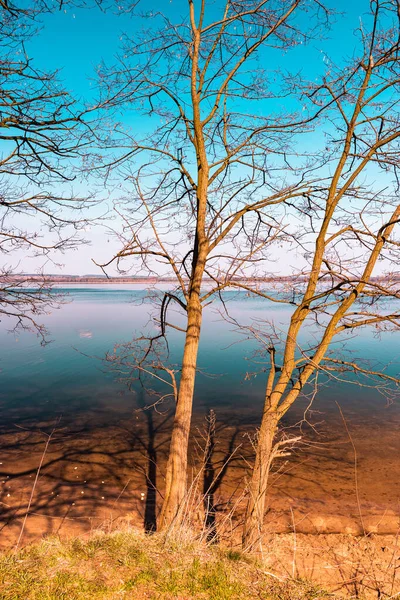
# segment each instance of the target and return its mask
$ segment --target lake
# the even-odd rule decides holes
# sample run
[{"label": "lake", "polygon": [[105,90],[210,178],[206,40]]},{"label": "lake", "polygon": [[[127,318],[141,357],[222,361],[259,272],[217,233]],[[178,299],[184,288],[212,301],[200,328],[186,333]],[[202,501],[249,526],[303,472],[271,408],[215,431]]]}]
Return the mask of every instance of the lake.
[{"label": "lake", "polygon": [[[154,409],[142,410],[157,397],[147,395],[135,381],[130,390],[125,381],[128,371],[118,375],[104,359],[106,353],[152,327],[149,315],[152,306],[145,300],[146,292],[134,286],[66,287],[67,301],[58,309],[41,319],[49,329],[52,342],[43,347],[32,333],[7,333],[8,322],[0,323],[0,400],[2,415],[0,430],[0,464],[3,540],[7,544],[17,533],[48,433],[53,432],[33,501],[27,537],[49,532],[80,529],[101,522],[110,515],[131,514],[134,521],[155,518],[160,499],[154,491],[154,484],[162,490],[163,474],[172,418],[172,403],[166,401]],[[272,529],[290,528],[294,513],[300,531],[358,531],[366,526],[381,533],[397,529],[400,493],[399,436],[400,414],[397,400],[391,403],[373,387],[360,387],[355,382],[322,379],[320,389],[305,423],[302,416],[309,399],[301,399],[282,423],[288,432],[304,436],[298,449],[288,461],[278,465],[271,483],[269,517]],[[208,410],[215,410],[217,421],[216,468],[229,462],[217,489],[222,513],[244,485],[252,455],[251,437],[260,421],[265,383],[266,356],[256,352],[258,344],[232,322],[262,326],[262,321],[271,320],[278,331],[285,331],[291,309],[240,293],[225,294],[231,322],[221,317],[221,304],[216,303],[206,308],[199,357],[199,373],[196,385],[191,459],[194,470],[198,463]],[[361,356],[376,370],[385,365],[389,374],[399,373],[399,333],[386,333],[379,337],[367,330],[345,339],[348,349],[356,356]],[[182,332],[172,331],[169,339],[170,365],[178,363],[182,348]],[[355,494],[355,476],[359,487],[359,500]],[[314,333],[311,325],[303,340]],[[342,409],[346,423],[342,420],[337,403]]]}]

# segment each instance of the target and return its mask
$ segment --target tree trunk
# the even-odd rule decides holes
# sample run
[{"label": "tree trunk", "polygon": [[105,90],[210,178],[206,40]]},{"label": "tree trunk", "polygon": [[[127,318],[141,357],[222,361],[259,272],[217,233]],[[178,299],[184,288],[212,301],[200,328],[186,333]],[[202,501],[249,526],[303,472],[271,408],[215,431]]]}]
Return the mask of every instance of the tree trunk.
[{"label": "tree trunk", "polygon": [[243,550],[252,550],[261,545],[263,524],[265,512],[266,496],[272,458],[273,444],[278,422],[277,415],[273,412],[264,412],[258,439],[255,463],[249,488],[249,497],[245,517],[242,541]]},{"label": "tree trunk", "polygon": [[179,522],[181,509],[186,496],[187,476],[188,445],[191,422],[193,398],[195,381],[198,350],[202,317],[202,307],[197,293],[188,302],[188,324],[184,349],[180,384],[166,472],[166,486],[164,499],[159,521],[159,530],[165,529],[170,526],[174,521]]},{"label": "tree trunk", "polygon": [[182,506],[186,497],[188,448],[192,411],[193,399],[202,316],[202,305],[200,299],[200,291],[208,253],[208,240],[205,233],[207,206],[207,194],[209,183],[209,170],[200,110],[201,93],[197,86],[198,66],[198,60],[200,55],[201,31],[196,27],[193,3],[189,3],[193,35],[191,90],[193,112],[194,138],[193,142],[197,157],[197,179],[196,194],[197,202],[196,225],[196,233],[193,247],[192,270],[189,299],[187,305],[187,326],[180,383],[166,474],[166,489],[159,522],[161,530],[167,528],[174,522],[178,525],[182,516]]}]

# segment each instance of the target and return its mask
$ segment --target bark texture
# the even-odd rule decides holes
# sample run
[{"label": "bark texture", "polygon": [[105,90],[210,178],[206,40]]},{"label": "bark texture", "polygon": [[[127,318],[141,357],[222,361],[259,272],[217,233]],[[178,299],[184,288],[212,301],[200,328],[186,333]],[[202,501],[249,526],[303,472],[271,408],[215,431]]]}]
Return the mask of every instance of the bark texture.
[{"label": "bark texture", "polygon": [[202,307],[197,293],[188,305],[188,325],[183,356],[181,378],[170,446],[169,456],[166,473],[166,486],[164,500],[159,520],[159,529],[165,529],[181,519],[181,510],[185,501],[187,485],[187,471],[188,449],[196,371],[202,316]]},{"label": "bark texture", "polygon": [[273,453],[274,438],[277,430],[277,419],[276,415],[269,412],[265,412],[262,421],[257,446],[255,462],[249,487],[249,497],[245,517],[244,527],[242,539],[242,545],[245,550],[252,550],[261,545],[262,537],[262,528],[264,519],[268,484]]}]

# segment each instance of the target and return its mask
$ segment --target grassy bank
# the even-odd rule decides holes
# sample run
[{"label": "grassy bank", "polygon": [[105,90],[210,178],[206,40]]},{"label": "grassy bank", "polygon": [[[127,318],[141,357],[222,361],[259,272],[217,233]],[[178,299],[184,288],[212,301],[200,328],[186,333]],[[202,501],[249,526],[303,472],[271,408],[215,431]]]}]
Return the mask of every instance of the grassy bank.
[{"label": "grassy bank", "polygon": [[187,600],[191,599],[234,600],[254,598],[265,600],[307,600],[331,598],[331,595],[306,582],[290,578],[278,579],[264,570],[261,563],[236,551],[210,547],[198,542],[179,539],[165,539],[157,535],[149,536],[130,530],[108,534],[99,532],[85,538],[77,538],[67,541],[51,538],[21,550],[17,553],[5,553],[0,556],[0,600],[34,600],[149,599]]}]

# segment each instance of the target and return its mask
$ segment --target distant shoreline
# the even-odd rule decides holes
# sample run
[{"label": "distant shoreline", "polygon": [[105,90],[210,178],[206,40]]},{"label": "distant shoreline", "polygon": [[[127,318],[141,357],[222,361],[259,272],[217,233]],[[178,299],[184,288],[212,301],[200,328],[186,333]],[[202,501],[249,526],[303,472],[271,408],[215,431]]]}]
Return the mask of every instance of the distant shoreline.
[{"label": "distant shoreline", "polygon": [[[37,275],[27,274],[25,275],[11,275],[7,277],[7,282],[24,283],[37,282],[50,284],[57,283],[71,283],[96,285],[97,284],[144,284],[173,283],[177,280],[173,277],[111,277],[101,276],[47,275]],[[302,278],[286,276],[275,277],[274,276],[261,278],[238,278],[232,280],[232,284],[237,283],[265,283],[302,281]],[[209,278],[203,278],[204,283],[213,283],[213,280]]]},{"label": "distant shoreline", "polygon": [[[8,283],[24,284],[28,283],[53,284],[86,284],[90,285],[133,284],[140,284],[153,285],[163,283],[176,283],[175,277],[149,277],[141,276],[137,277],[121,276],[108,277],[104,276],[88,275],[64,275],[50,274],[46,275],[30,274],[21,274],[19,275],[4,275],[0,277]],[[289,275],[278,276],[239,278],[232,278],[231,283],[233,288],[235,284],[241,284],[250,285],[268,283],[305,283],[309,278],[305,275],[297,276]],[[391,282],[391,284],[400,282],[400,277],[375,276],[370,279],[371,282]],[[202,282],[212,284],[217,282],[210,278],[204,278]]]}]

